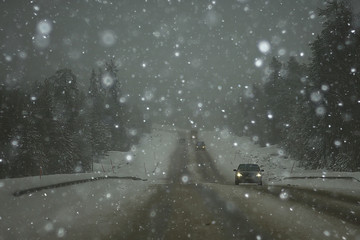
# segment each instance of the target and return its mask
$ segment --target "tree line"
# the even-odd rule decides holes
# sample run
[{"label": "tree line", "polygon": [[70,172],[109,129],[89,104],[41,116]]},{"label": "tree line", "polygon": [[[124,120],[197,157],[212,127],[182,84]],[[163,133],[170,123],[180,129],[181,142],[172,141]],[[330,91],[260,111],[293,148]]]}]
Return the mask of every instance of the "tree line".
[{"label": "tree line", "polygon": [[324,9],[319,9],[318,14],[323,20],[323,30],[310,45],[312,54],[311,61],[307,64],[300,64],[293,56],[285,63],[280,62],[277,57],[273,57],[269,66],[268,77],[264,83],[251,85],[243,92],[237,104],[237,108],[232,115],[230,120],[233,131],[239,135],[246,135],[262,146],[270,144],[278,144],[289,154],[294,158],[299,160],[304,167],[314,169],[322,168],[336,170],[358,171],[360,166],[360,36],[359,19],[352,13],[350,3],[343,1],[329,1]]},{"label": "tree line", "polygon": [[0,86],[0,177],[19,177],[43,174],[58,174],[91,171],[92,163],[99,160],[108,150],[128,151],[132,145],[137,143],[143,133],[150,131],[150,123],[144,120],[141,112],[135,105],[131,105],[122,100],[121,85],[118,75],[118,70],[113,61],[106,63],[104,69],[93,70],[89,82],[89,89],[85,92],[79,89],[76,77],[70,69],[63,69],[58,71],[52,76],[42,81],[36,81],[30,89],[25,90],[19,87],[11,87],[3,81]]}]

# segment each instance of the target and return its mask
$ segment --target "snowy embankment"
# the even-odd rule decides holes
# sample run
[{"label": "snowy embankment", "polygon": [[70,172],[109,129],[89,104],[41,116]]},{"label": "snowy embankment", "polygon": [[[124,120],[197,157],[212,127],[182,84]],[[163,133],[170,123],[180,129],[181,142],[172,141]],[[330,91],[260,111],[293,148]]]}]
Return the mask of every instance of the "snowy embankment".
[{"label": "snowy embankment", "polygon": [[240,137],[232,135],[227,131],[223,130],[218,132],[210,131],[205,131],[200,133],[200,137],[207,145],[207,149],[213,158],[221,174],[229,181],[234,182],[234,174],[233,170],[241,163],[256,163],[264,170],[263,177],[264,184],[269,185],[290,185],[314,189],[320,189],[345,192],[352,194],[357,193],[360,186],[360,172],[335,172],[323,170],[306,170],[298,166],[298,162],[288,157],[283,149],[279,148],[275,145],[267,147],[261,147],[255,144],[247,137]]},{"label": "snowy embankment", "polygon": [[[166,175],[169,156],[176,146],[178,134],[174,131],[157,129],[142,138],[139,144],[133,147],[130,152],[112,152],[99,163],[94,165],[95,173],[52,175],[22,178],[0,179],[0,200],[2,204],[0,211],[0,240],[5,239],[51,239],[59,237],[64,237],[68,239],[84,238],[85,237],[100,238],[107,235],[119,225],[127,224],[127,216],[145,201],[153,192],[150,187],[152,182],[160,180]],[[17,191],[66,182],[100,177],[113,176],[119,177],[130,176],[148,180],[147,181],[124,179],[108,179],[82,183],[69,186],[43,190],[38,192],[29,193],[16,197],[12,194]]]},{"label": "snowy embankment", "polygon": [[173,130],[164,127],[160,127],[153,130],[152,134],[143,137],[138,145],[132,146],[130,152],[118,152],[114,151],[108,152],[108,156],[99,162],[94,164],[94,171],[102,174],[104,173],[110,176],[131,176],[151,180],[158,180],[166,177],[169,161],[169,155],[173,152],[176,147],[177,141],[177,132]]}]

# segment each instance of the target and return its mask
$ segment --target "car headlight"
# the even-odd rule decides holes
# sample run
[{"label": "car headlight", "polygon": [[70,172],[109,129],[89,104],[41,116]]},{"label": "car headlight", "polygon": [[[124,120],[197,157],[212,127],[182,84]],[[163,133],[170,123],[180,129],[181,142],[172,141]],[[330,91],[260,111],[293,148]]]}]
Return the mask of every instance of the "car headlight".
[{"label": "car headlight", "polygon": [[236,177],[241,177],[243,175],[239,172],[238,171],[236,175],[238,176]]},{"label": "car headlight", "polygon": [[256,177],[261,177],[261,174],[259,173],[257,173]]}]

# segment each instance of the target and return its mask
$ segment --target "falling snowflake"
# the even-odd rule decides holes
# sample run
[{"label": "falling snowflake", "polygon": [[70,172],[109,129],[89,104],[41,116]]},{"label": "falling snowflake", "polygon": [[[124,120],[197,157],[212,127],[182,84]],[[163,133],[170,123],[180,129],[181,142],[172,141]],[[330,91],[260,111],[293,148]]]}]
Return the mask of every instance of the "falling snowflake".
[{"label": "falling snowflake", "polygon": [[324,91],[328,91],[329,89],[329,85],[325,84],[324,83],[321,87],[321,90]]},{"label": "falling snowflake", "polygon": [[111,87],[113,85],[114,81],[114,80],[110,74],[104,74],[102,77],[102,84],[106,87]]},{"label": "falling snowflake", "polygon": [[36,29],[37,29],[38,34],[45,35],[49,35],[51,33],[52,29],[52,25],[50,21],[45,19],[46,20],[41,20],[37,25]]},{"label": "falling snowflake", "polygon": [[62,238],[66,235],[66,230],[63,228],[59,228],[57,232],[57,237]]},{"label": "falling snowflake", "polygon": [[183,183],[187,183],[189,181],[189,177],[185,175],[181,177],[181,179]]},{"label": "falling snowflake", "polygon": [[131,161],[133,160],[133,156],[129,154],[127,155],[126,156],[126,161],[130,162]]},{"label": "falling snowflake", "polygon": [[342,145],[341,141],[337,140],[336,141],[335,139],[334,144],[336,147],[340,147]]},{"label": "falling snowflake", "polygon": [[155,31],[154,33],[153,31],[153,35],[157,38],[159,38],[161,35],[159,31]]},{"label": "falling snowflake", "polygon": [[269,42],[265,40],[261,41],[258,44],[258,48],[261,52],[265,54],[269,52],[271,47]]},{"label": "falling snowflake", "polygon": [[117,38],[116,34],[112,31],[110,30],[106,30],[100,33],[100,41],[101,45],[105,47],[109,47],[113,46],[116,42]]},{"label": "falling snowflake", "polygon": [[317,102],[321,101],[322,97],[321,93],[317,91],[318,92],[315,92],[311,93],[310,97],[311,101],[316,102]]},{"label": "falling snowflake", "polygon": [[255,66],[257,67],[261,67],[263,64],[263,60],[261,59],[257,59],[256,57],[255,62]]},{"label": "falling snowflake", "polygon": [[326,111],[326,108],[322,106],[318,106],[320,107],[317,107],[315,111],[316,111],[316,115],[320,117],[325,115]]},{"label": "falling snowflake", "polygon": [[284,56],[286,54],[286,50],[283,48],[282,48],[278,50],[278,55],[280,56]]},{"label": "falling snowflake", "polygon": [[281,192],[279,196],[281,198],[279,199],[286,200],[290,197],[289,196],[288,193],[284,191],[282,192]]}]

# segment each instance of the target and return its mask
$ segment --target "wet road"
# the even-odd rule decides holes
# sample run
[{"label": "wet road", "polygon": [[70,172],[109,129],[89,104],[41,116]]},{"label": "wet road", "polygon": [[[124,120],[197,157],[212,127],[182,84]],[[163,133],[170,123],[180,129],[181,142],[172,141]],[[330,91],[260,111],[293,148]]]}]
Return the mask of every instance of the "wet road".
[{"label": "wet road", "polygon": [[[217,171],[213,160],[207,151],[196,151],[192,142],[181,143],[171,156],[171,162],[167,182],[152,186],[153,196],[129,217],[128,226],[115,229],[110,239],[258,239],[355,239],[360,238],[360,200],[353,197],[336,196],[325,192],[317,192],[289,187],[284,188],[269,186],[245,185],[235,186],[233,182],[226,181]],[[180,133],[179,138],[189,139],[186,135]]]}]

